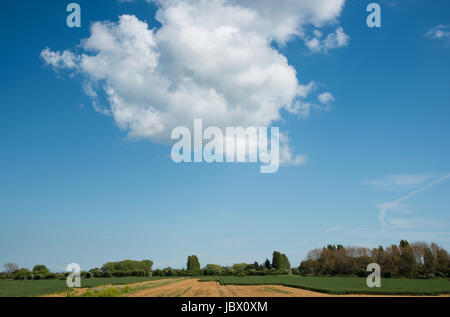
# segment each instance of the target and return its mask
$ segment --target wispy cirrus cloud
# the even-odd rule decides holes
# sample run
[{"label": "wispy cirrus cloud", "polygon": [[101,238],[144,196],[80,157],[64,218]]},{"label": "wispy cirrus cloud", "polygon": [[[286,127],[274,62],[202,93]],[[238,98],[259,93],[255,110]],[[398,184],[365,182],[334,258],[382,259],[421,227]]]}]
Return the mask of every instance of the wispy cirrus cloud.
[{"label": "wispy cirrus cloud", "polygon": [[397,0],[383,0],[383,2],[382,0],[383,4],[385,4],[390,7],[394,7],[398,5],[399,1]]},{"label": "wispy cirrus cloud", "polygon": [[346,228],[343,226],[332,226],[334,227],[330,227],[325,230],[326,233],[329,233],[343,230]]},{"label": "wispy cirrus cloud", "polygon": [[431,228],[431,229],[447,227],[448,224],[439,220],[432,219],[428,218],[392,218],[387,220],[389,229],[404,229]]},{"label": "wispy cirrus cloud", "polygon": [[361,182],[365,185],[371,186],[379,190],[392,191],[405,190],[414,188],[423,184],[432,178],[434,174],[428,173],[423,173],[419,174],[394,174],[386,175],[378,179],[365,181]]},{"label": "wispy cirrus cloud", "polygon": [[[390,223],[395,227],[396,227],[414,224],[418,224],[418,219],[394,219],[393,223],[392,219],[388,220],[386,218],[389,211],[396,211],[404,209],[404,203],[408,200],[421,193],[450,179],[450,173],[445,175],[433,180],[430,182],[395,200],[383,203],[378,206],[380,210],[378,218],[381,224],[383,230],[387,228]],[[427,219],[428,223],[431,222]]]}]

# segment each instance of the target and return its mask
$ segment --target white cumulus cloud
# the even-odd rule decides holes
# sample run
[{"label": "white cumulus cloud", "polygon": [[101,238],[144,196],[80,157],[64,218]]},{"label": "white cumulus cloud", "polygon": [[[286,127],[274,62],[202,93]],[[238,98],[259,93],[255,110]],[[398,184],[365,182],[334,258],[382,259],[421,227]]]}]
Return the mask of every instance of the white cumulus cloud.
[{"label": "white cumulus cloud", "polygon": [[319,100],[322,104],[328,104],[334,101],[335,100],[333,95],[332,94],[328,92],[324,92],[324,93],[319,94],[318,98]]},{"label": "white cumulus cloud", "polygon": [[344,47],[349,45],[350,38],[344,31],[342,27],[338,27],[334,32],[329,34],[323,39],[321,39],[322,33],[318,30],[313,31],[313,37],[305,36],[305,44],[311,52],[316,53],[326,53],[330,50]]},{"label": "white cumulus cloud", "polygon": [[[168,142],[173,127],[182,126],[191,127],[195,118],[203,118],[204,125],[221,127],[234,126],[269,126],[281,119],[281,109],[302,112],[304,116],[309,114],[308,104],[302,100],[312,91],[313,83],[300,84],[296,70],[289,64],[287,58],[271,45],[272,41],[283,44],[294,36],[304,36],[303,26],[312,25],[316,28],[336,22],[346,0],[286,0],[277,2],[266,0],[195,0],[189,1],[173,0],[155,1],[160,6],[155,17],[161,24],[160,28],[149,29],[148,24],[132,15],[121,15],[117,22],[96,22],[92,24],[89,38],[82,40],[78,52],[69,50],[55,51],[45,48],[40,54],[46,64],[57,70],[64,70],[82,77],[84,93],[93,98],[94,107],[101,113],[111,115],[120,128],[126,130],[131,137],[150,139],[157,142]],[[321,51],[347,45],[348,39],[341,27],[320,42]],[[294,155],[287,137],[282,137],[282,161],[288,164],[302,164],[306,162],[306,156]],[[101,107],[100,96],[105,96],[107,107]]]},{"label": "white cumulus cloud", "polygon": [[426,36],[433,39],[439,40],[443,40],[450,41],[450,25],[446,25],[442,24],[431,28],[426,32]]}]

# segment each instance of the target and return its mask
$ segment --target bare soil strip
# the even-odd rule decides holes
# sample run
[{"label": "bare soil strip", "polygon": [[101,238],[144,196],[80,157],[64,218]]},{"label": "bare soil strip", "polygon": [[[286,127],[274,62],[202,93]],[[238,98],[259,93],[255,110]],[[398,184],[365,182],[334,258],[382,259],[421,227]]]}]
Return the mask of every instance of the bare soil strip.
[{"label": "bare soil strip", "polygon": [[196,289],[192,288],[195,291],[186,293],[186,297],[206,296],[229,297],[308,297],[329,296],[326,294],[320,293],[294,288],[276,285],[256,285],[252,286],[236,285],[221,285],[217,282],[197,282],[196,286],[200,289],[199,293],[195,292]]},{"label": "bare soil strip", "polygon": [[154,288],[146,289],[141,291],[135,292],[129,295],[131,297],[171,297],[175,296],[179,293],[197,283],[197,280],[193,279],[185,279],[180,281],[164,285],[158,286]]},{"label": "bare soil strip", "polygon": [[199,282],[198,279],[189,279],[173,283],[134,293],[129,296],[136,297],[175,297],[179,296],[184,297],[309,297],[328,296],[330,295],[299,289],[276,285],[252,286],[221,285],[217,282]]}]

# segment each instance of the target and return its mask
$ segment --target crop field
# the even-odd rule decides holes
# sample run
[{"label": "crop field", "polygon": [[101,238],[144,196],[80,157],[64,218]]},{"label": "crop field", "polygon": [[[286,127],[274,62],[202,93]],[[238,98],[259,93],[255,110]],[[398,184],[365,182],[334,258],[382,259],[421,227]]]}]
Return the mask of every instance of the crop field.
[{"label": "crop field", "polygon": [[450,294],[450,281],[446,279],[423,280],[394,278],[382,279],[381,288],[367,288],[365,278],[347,277],[310,277],[288,276],[250,276],[244,277],[228,276],[216,277],[197,278],[179,277],[170,278],[166,277],[135,277],[82,279],[82,288],[68,293],[65,280],[0,281],[0,297],[20,297],[48,295],[58,297],[70,296],[75,297],[123,297],[127,296],[140,297],[305,297],[351,295],[439,295]]},{"label": "crop field", "polygon": [[[0,297],[23,297],[38,296],[67,291],[66,280],[0,280]],[[162,277],[112,277],[110,278],[98,278],[82,279],[81,286],[84,288],[92,288],[107,285],[120,285],[131,284],[149,281],[154,281],[168,278]]]},{"label": "crop field", "polygon": [[371,288],[367,287],[365,278],[349,277],[309,277],[287,276],[249,276],[245,277],[229,276],[211,277],[201,279],[201,281],[217,281],[223,285],[280,285],[304,289],[307,290],[332,294],[345,294],[402,295],[427,295],[450,294],[450,281],[446,279],[425,280],[397,278],[382,279],[380,288]]}]

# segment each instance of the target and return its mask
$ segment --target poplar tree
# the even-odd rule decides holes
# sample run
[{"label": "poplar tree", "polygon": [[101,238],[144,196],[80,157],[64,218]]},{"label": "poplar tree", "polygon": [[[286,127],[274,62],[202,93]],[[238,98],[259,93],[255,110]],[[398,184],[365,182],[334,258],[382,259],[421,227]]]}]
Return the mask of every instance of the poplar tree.
[{"label": "poplar tree", "polygon": [[191,255],[193,256],[188,256],[187,263],[187,270],[195,272],[200,271],[200,264],[197,256],[195,255]]}]

